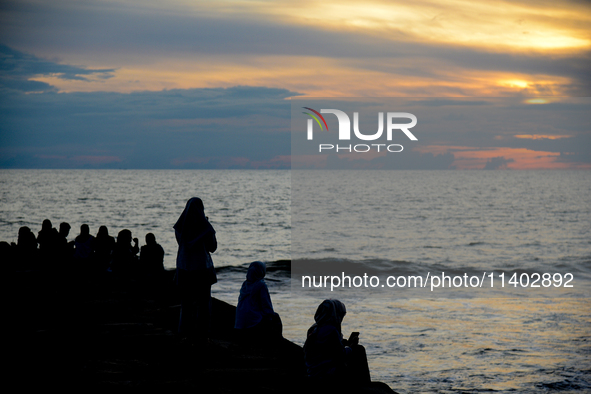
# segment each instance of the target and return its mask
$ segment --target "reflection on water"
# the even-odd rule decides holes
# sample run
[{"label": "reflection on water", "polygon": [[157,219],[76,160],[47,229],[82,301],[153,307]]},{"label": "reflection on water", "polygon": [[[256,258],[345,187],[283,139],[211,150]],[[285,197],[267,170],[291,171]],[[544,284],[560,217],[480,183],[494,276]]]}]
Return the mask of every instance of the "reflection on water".
[{"label": "reflection on water", "polygon": [[[275,309],[282,317],[285,337],[303,346],[308,328],[314,323],[313,317],[319,303],[325,298],[338,298],[346,304],[347,313],[342,326],[345,337],[352,331],[360,331],[360,342],[366,347],[373,380],[384,381],[399,393],[418,393],[503,392],[534,393],[558,390],[564,393],[577,393],[591,390],[591,303],[585,297],[555,298],[434,298],[424,299],[375,297],[343,291],[318,295],[313,292],[293,295],[287,274],[276,271],[267,274],[267,281]],[[245,267],[225,269],[218,276],[219,281],[213,288],[214,297],[236,304],[240,281],[245,278]]]},{"label": "reflection on water", "polygon": [[[589,300],[591,285],[591,174],[587,171],[490,171],[304,171],[292,171],[292,258],[295,267],[291,299],[278,291],[277,302],[285,311],[298,310],[286,317],[286,336],[302,344],[317,305],[323,298],[332,297],[342,299],[349,309],[343,325],[345,337],[351,331],[360,331],[361,342],[366,345],[373,378],[384,381],[401,393],[428,392],[506,392],[533,393],[550,391],[573,392],[591,392],[591,304]],[[407,275],[471,275],[482,276],[484,272],[507,273],[506,283],[513,274],[573,273],[573,288],[516,289],[511,287],[489,289],[455,288],[447,292],[426,290],[422,292],[396,288],[358,289],[302,289],[297,276],[300,261],[309,276],[319,272],[339,276],[343,272]]]},{"label": "reflection on water", "polygon": [[[344,336],[353,331],[360,331],[361,340],[367,349],[373,379],[383,381],[401,393],[426,392],[483,392],[487,391],[533,393],[560,388],[561,392],[582,392],[591,389],[591,305],[587,299],[569,298],[548,300],[524,299],[405,300],[386,302],[366,299],[361,302],[346,301],[348,312],[343,324]],[[291,299],[278,293],[274,298],[277,308],[284,318],[285,336],[301,344],[305,339],[305,332],[312,323],[317,300]],[[297,314],[288,312],[294,310],[302,311]]]}]

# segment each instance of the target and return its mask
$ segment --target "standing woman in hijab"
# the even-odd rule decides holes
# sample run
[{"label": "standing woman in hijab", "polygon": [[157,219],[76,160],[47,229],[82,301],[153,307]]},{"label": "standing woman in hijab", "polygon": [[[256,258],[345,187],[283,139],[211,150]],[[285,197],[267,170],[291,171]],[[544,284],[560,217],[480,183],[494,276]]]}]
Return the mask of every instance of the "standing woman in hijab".
[{"label": "standing woman in hijab", "polygon": [[183,212],[174,226],[176,239],[178,244],[176,282],[179,287],[181,296],[181,310],[178,329],[181,336],[202,341],[206,341],[209,335],[211,310],[211,285],[218,282],[210,254],[218,248],[214,230],[204,213],[204,208],[202,200],[194,197],[188,201]]}]

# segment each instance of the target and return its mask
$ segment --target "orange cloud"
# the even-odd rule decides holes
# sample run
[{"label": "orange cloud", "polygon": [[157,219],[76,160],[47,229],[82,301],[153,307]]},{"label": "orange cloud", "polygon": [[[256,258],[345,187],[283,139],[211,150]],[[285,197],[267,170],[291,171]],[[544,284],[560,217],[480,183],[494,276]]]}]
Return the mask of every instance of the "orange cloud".
[{"label": "orange cloud", "polygon": [[[90,81],[65,80],[55,76],[41,76],[33,79],[57,87],[61,92],[98,91],[127,93],[142,90],[158,91],[168,89],[231,87],[239,85],[274,87],[302,93],[306,96],[325,97],[435,97],[484,96],[495,97],[521,95],[537,96],[542,95],[565,95],[565,91],[573,82],[568,78],[559,76],[516,73],[501,71],[471,70],[433,59],[422,59],[418,65],[415,58],[398,58],[394,64],[391,58],[349,59],[309,56],[268,55],[264,56],[244,55],[234,57],[209,55],[197,56],[188,55],[182,58],[160,59],[140,67],[120,67],[109,80],[89,76]],[[409,69],[417,70],[416,75],[407,73]],[[100,67],[94,63],[91,67]]]},{"label": "orange cloud", "polygon": [[519,170],[530,169],[591,169],[591,164],[581,164],[561,162],[556,160],[560,155],[560,153],[554,152],[536,151],[523,148],[494,148],[480,149],[472,147],[452,146],[423,146],[413,150],[423,153],[441,154],[448,153],[453,153],[455,159],[452,165],[458,169],[483,169],[490,160],[502,158],[506,163],[503,168]]},{"label": "orange cloud", "polygon": [[[520,50],[562,50],[586,48],[591,47],[591,37],[584,24],[591,22],[591,17],[580,10],[581,4],[563,4],[559,7],[519,2],[488,3],[466,0],[409,2],[384,0],[372,0],[361,2],[350,0],[330,1],[301,1],[296,3],[286,0],[281,1],[240,3],[235,1],[220,1],[206,7],[229,17],[237,15],[255,18],[269,18],[293,25],[312,26],[328,30],[349,31],[389,38],[393,40],[402,40],[438,43],[450,43],[489,49],[504,48]],[[200,9],[203,3],[198,3],[194,9]]]},{"label": "orange cloud", "polygon": [[533,134],[535,135],[526,134],[524,135],[514,135],[515,138],[524,139],[535,139],[533,140],[540,139],[552,139],[550,140],[565,138],[569,138],[573,136],[567,135],[541,135]]},{"label": "orange cloud", "polygon": [[[527,2],[482,3],[465,0],[412,2],[375,0],[361,3],[352,0],[315,2],[310,0],[295,3],[285,0],[266,2],[229,0],[213,2],[176,0],[167,3],[165,15],[201,18],[205,16],[228,23],[234,20],[267,25],[282,32],[277,26],[288,28],[288,32],[314,32],[328,35],[325,53],[286,47],[282,53],[228,50],[219,42],[219,53],[201,52],[199,48],[163,54],[147,52],[113,53],[106,60],[104,54],[81,53],[74,51],[59,55],[62,62],[96,68],[117,67],[113,77],[108,79],[93,75],[87,76],[88,81],[62,79],[57,75],[39,76],[33,80],[49,83],[63,92],[84,91],[104,91],[125,92],[182,88],[227,87],[239,85],[276,87],[319,97],[465,96],[554,95],[568,96],[574,82],[568,77],[530,71],[509,61],[504,67],[475,63],[474,67],[443,55],[445,48],[471,51],[471,57],[488,56],[495,63],[494,55],[525,55],[546,56],[553,59],[584,53],[591,48],[591,33],[588,28],[591,18],[591,10],[587,5],[563,3],[549,5]],[[330,44],[341,45],[338,35],[351,46],[350,55],[336,55],[330,51]],[[379,39],[384,52],[376,49],[364,56],[354,55],[368,49],[367,44]],[[141,7],[147,12],[161,12],[161,6],[145,1]],[[399,43],[406,49],[400,56],[391,55]],[[415,54],[409,48],[414,44],[424,46]],[[359,37],[359,42],[350,42],[351,37]],[[514,68],[516,72],[501,71]],[[54,52],[45,56],[58,56]]]}]

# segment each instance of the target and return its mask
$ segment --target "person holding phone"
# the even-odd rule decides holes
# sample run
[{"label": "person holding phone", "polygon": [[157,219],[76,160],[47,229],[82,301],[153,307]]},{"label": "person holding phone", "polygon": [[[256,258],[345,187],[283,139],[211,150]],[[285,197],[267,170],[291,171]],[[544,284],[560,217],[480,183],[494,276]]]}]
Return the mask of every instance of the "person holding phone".
[{"label": "person holding phone", "polygon": [[338,300],[327,299],[320,304],[314,316],[315,322],[309,329],[304,347],[305,360],[308,378],[315,385],[327,385],[331,391],[339,387],[346,388],[370,384],[371,382],[365,348],[359,344],[359,332],[353,332],[348,340],[343,339],[341,324],[346,312],[345,305]]},{"label": "person holding phone", "polygon": [[210,330],[211,306],[211,286],[217,282],[217,278],[210,253],[214,252],[217,248],[217,242],[214,229],[204,214],[204,206],[201,199],[195,197],[188,200],[183,212],[174,226],[176,240],[179,246],[176,263],[177,270],[175,279],[180,291],[181,299],[181,308],[178,331],[182,338],[186,338],[193,344],[197,341],[201,343],[207,342]]}]

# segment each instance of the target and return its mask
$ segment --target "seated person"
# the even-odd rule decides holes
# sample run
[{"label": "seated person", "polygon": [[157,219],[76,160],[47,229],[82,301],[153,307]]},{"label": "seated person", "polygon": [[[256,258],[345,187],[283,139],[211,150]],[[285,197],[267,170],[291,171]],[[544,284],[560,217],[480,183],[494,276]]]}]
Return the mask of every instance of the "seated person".
[{"label": "seated person", "polygon": [[246,277],[241,289],[236,311],[235,328],[239,330],[239,335],[244,339],[250,339],[259,342],[271,340],[277,340],[282,338],[282,323],[278,314],[274,312],[268,289],[264,279],[266,272],[266,266],[263,262],[255,261],[249,265]]},{"label": "seated person", "polygon": [[309,328],[304,348],[305,362],[309,379],[316,384],[325,384],[334,389],[335,387],[348,388],[363,385],[367,385],[371,383],[366,355],[364,347],[358,344],[358,333],[352,334],[349,341],[343,339],[341,331],[341,324],[346,312],[345,304],[337,300],[327,299],[319,305],[314,317],[316,323]]}]

